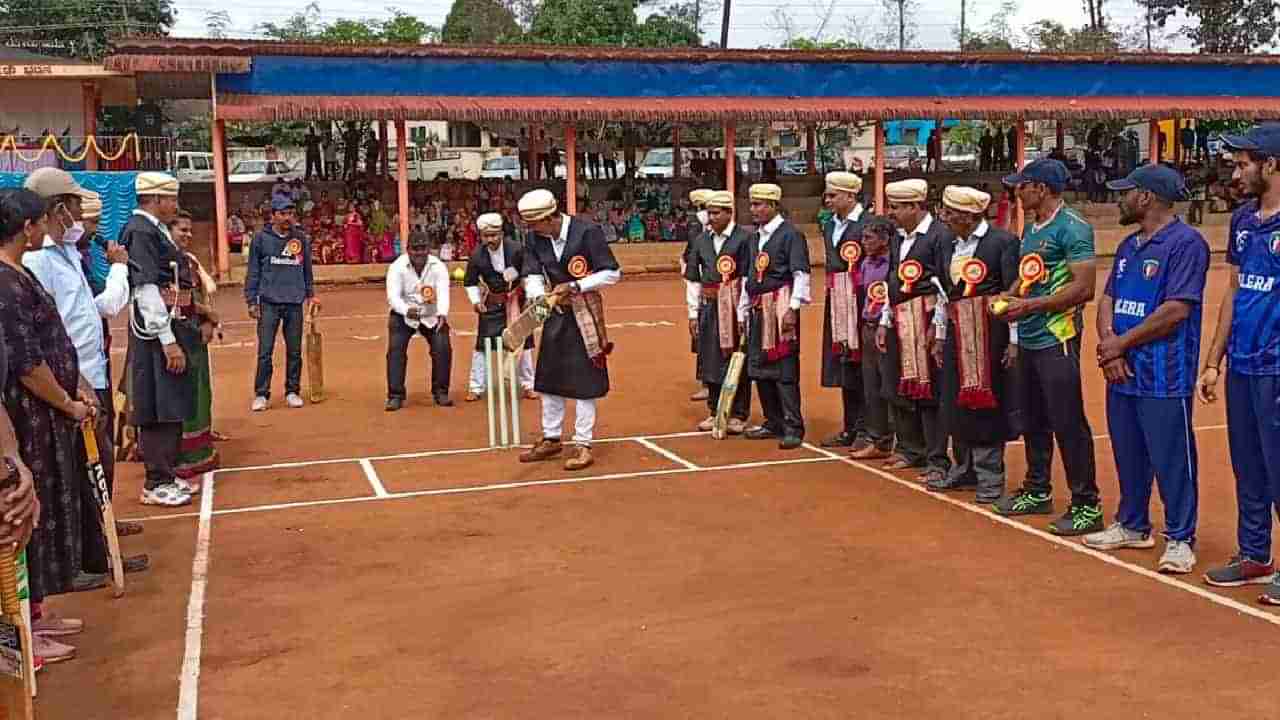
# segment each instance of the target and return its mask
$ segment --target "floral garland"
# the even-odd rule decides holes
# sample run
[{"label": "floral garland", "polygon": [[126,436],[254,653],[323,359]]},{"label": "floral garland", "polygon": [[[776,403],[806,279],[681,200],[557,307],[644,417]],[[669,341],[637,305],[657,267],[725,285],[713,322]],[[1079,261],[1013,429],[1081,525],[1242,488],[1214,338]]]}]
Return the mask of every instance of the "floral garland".
[{"label": "floral garland", "polygon": [[140,161],[140,142],[136,133],[130,133],[124,137],[117,152],[110,154],[103,151],[98,145],[95,137],[87,136],[83,150],[77,155],[69,155],[61,146],[59,139],[51,134],[46,136],[40,148],[33,156],[29,156],[18,149],[16,136],[11,134],[0,137],[0,153],[11,152],[24,162],[35,163],[47,152],[52,149],[62,161],[69,163],[79,163],[85,160],[91,151],[98,157],[107,162],[113,162],[120,159],[129,149],[131,141],[133,148],[133,157],[135,161]]}]

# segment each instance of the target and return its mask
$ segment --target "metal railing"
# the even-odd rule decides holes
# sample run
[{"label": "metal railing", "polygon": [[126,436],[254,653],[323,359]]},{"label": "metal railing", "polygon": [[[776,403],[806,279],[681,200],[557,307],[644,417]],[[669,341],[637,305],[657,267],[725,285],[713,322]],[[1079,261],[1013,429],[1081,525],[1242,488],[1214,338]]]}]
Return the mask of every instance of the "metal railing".
[{"label": "metal railing", "polygon": [[[87,139],[82,136],[53,136],[54,143],[47,142],[49,136],[13,135],[13,143],[0,152],[0,172],[13,172],[26,173],[42,167],[56,167],[70,171],[86,170],[88,165],[86,149]],[[99,135],[93,138],[98,152],[98,171],[170,171],[173,166],[174,140],[168,137],[125,135],[121,136]]]}]

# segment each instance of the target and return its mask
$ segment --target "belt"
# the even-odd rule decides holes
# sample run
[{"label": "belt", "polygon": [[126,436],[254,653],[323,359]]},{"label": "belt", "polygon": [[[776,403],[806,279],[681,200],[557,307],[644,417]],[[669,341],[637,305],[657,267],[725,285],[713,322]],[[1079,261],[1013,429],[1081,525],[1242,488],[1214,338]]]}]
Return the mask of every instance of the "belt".
[{"label": "belt", "polygon": [[505,307],[509,299],[509,293],[496,293],[490,292],[485,299],[485,305],[487,309],[496,309]]}]

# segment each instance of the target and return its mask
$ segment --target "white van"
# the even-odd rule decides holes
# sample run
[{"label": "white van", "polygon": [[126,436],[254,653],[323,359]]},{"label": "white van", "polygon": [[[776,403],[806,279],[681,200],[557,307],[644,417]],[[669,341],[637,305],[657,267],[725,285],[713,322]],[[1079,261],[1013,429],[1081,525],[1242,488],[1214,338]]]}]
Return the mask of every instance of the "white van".
[{"label": "white van", "polygon": [[214,158],[213,153],[180,151],[175,153],[175,161],[174,174],[181,184],[192,182],[198,183],[213,182],[215,178],[214,171]]}]

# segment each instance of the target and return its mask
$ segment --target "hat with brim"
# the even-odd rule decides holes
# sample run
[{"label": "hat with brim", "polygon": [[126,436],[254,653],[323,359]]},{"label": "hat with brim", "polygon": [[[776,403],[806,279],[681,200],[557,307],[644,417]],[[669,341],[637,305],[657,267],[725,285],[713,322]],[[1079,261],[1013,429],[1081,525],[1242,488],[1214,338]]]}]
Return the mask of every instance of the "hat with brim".
[{"label": "hat with brim", "polygon": [[708,199],[714,191],[710,189],[701,188],[693,190],[689,194],[689,200],[696,208],[703,208],[707,206]]},{"label": "hat with brim", "polygon": [[780,202],[782,198],[782,191],[781,187],[775,184],[763,183],[750,185],[749,194],[750,199],[754,201],[759,201]]},{"label": "hat with brim", "polygon": [[732,194],[727,191],[714,191],[709,194],[706,203],[708,209],[719,209],[734,210],[734,198]]},{"label": "hat with brim", "polygon": [[481,232],[500,232],[503,227],[503,221],[502,216],[496,213],[486,213],[479,216],[476,221],[477,229]]},{"label": "hat with brim", "polygon": [[271,205],[273,212],[283,212],[294,209],[295,205],[292,200],[284,197],[278,197],[272,200]]},{"label": "hat with brim", "polygon": [[983,214],[987,209],[991,199],[989,194],[971,187],[963,186],[949,186],[944,189],[942,200],[943,205],[953,210],[973,214]]},{"label": "hat with brim", "polygon": [[58,197],[72,195],[85,199],[89,191],[79,185],[69,173],[58,168],[44,167],[33,171],[25,181],[23,187],[47,200]]},{"label": "hat with brim", "polygon": [[103,208],[101,197],[97,192],[86,190],[81,203],[81,215],[82,219],[91,220],[100,219]]},{"label": "hat with brim", "polygon": [[536,222],[549,218],[557,212],[558,206],[555,197],[549,190],[539,189],[528,192],[519,200],[517,208],[524,222]]},{"label": "hat with brim", "polygon": [[1224,134],[1220,136],[1222,143],[1227,150],[1234,152],[1240,151],[1261,153],[1271,156],[1280,156],[1280,123],[1266,123],[1251,129],[1247,132],[1242,134]]},{"label": "hat with brim", "polygon": [[839,192],[851,194],[857,194],[862,190],[863,184],[861,178],[857,175],[853,173],[841,171],[837,171],[826,174],[826,190],[832,192]]},{"label": "hat with brim", "polygon": [[922,179],[908,179],[887,184],[884,189],[887,201],[893,203],[921,203],[926,202],[928,193],[928,183]]},{"label": "hat with brim", "polygon": [[1173,203],[1185,200],[1189,195],[1184,179],[1178,171],[1168,166],[1148,164],[1138,167],[1126,177],[1107,182],[1107,189],[1120,192],[1136,189],[1147,191],[1168,202]]},{"label": "hat with brim", "polygon": [[165,173],[153,172],[145,172],[139,174],[135,180],[135,194],[139,196],[178,196],[180,184],[178,180],[172,176]]}]

